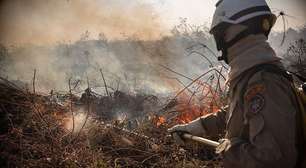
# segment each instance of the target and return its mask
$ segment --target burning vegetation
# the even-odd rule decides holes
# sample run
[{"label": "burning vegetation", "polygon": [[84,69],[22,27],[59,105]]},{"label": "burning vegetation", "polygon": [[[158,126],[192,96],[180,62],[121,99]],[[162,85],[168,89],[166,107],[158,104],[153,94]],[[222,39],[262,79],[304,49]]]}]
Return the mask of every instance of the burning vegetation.
[{"label": "burning vegetation", "polygon": [[[227,67],[214,61],[214,56],[204,54],[212,51],[196,40],[185,40],[186,36],[202,38],[207,38],[204,33],[190,34],[182,34],[175,38],[168,38],[155,42],[138,41],[124,42],[105,42],[101,46],[101,41],[82,41],[63,49],[64,45],[58,46],[57,51],[66,51],[61,59],[66,63],[66,68],[57,60],[56,71],[58,72],[69,69],[74,69],[68,73],[59,74],[64,81],[57,81],[52,90],[45,89],[55,81],[48,83],[47,79],[51,76],[43,76],[39,73],[45,74],[45,70],[35,69],[31,74],[30,80],[10,80],[13,76],[1,77],[0,82],[1,121],[2,125],[1,134],[1,165],[9,167],[117,167],[222,167],[213,149],[205,148],[199,144],[190,144],[183,148],[177,145],[167,132],[167,128],[179,123],[186,123],[202,115],[216,112],[225,104],[226,98],[225,78]],[[186,75],[178,71],[185,68],[171,69],[171,57],[177,55],[172,50],[164,46],[174,45],[189,46],[184,51],[185,55],[195,55],[189,59],[195,58],[205,62],[209,59],[209,65],[204,64],[202,75]],[[33,49],[9,48],[2,47],[3,62],[11,62],[12,67],[3,66],[2,74],[10,75],[9,70],[20,63],[19,55],[23,55],[23,52],[33,54]],[[128,45],[140,47],[139,52],[145,55],[132,66],[120,59],[113,56],[122,54],[118,46]],[[105,54],[101,59],[113,59],[109,62],[114,69],[103,64],[100,68],[99,63],[104,61],[97,60],[96,52],[91,47],[83,49],[91,43],[99,51]],[[144,61],[149,61],[154,63],[149,71],[139,72],[144,68],[140,65]],[[117,61],[127,71],[121,75],[112,62]],[[161,87],[151,80],[160,80],[167,87]],[[84,61],[80,62],[68,62],[79,58]],[[56,87],[65,88],[67,91],[59,91]],[[145,57],[160,54],[154,58]],[[146,79],[144,75],[152,75]],[[205,66],[210,69],[205,71]],[[116,54],[106,54],[111,52]]]},{"label": "burning vegetation", "polygon": [[[5,167],[186,167],[223,167],[219,157],[215,154],[214,150],[196,143],[191,143],[183,147],[176,144],[167,132],[168,128],[176,124],[187,123],[198,117],[211,113],[215,113],[227,104],[227,95],[226,78],[228,67],[217,61],[216,51],[211,49],[214,44],[206,26],[199,26],[189,25],[186,19],[181,19],[181,23],[174,27],[170,35],[166,36],[159,36],[163,28],[156,22],[151,22],[146,19],[153,17],[149,7],[139,10],[137,5],[132,4],[126,12],[133,11],[131,16],[119,18],[117,10],[112,11],[111,18],[118,18],[120,24],[116,25],[113,20],[107,17],[107,12],[98,12],[89,20],[84,21],[87,25],[91,25],[95,19],[103,17],[110,27],[100,26],[106,34],[100,32],[97,39],[92,39],[90,31],[85,31],[76,42],[62,42],[52,45],[36,45],[32,44],[22,45],[0,46],[0,166]],[[290,64],[291,67],[298,69],[300,73],[305,73],[305,52],[301,55],[300,48],[305,49],[305,41],[299,41],[288,50],[288,55],[295,55],[296,65]],[[3,39],[20,40],[19,36],[22,31],[14,29],[16,25],[11,25],[8,20],[3,20],[6,35]],[[93,11],[99,11],[94,3],[86,8],[85,15],[78,10],[72,11],[83,19]],[[72,5],[78,9],[82,7],[82,1],[75,1]],[[36,40],[49,41],[51,37],[42,36]],[[49,1],[51,7],[59,7],[58,2]],[[19,21],[23,18],[19,12],[13,17]],[[76,22],[75,17],[68,18],[68,22]],[[52,18],[58,18],[57,14],[47,14]],[[12,5],[20,5],[21,1],[15,1]],[[123,36],[121,28],[129,34]],[[45,10],[46,6],[33,10]],[[28,37],[22,37],[21,41],[27,41]],[[72,31],[64,35],[71,36]],[[25,31],[29,31],[29,27],[25,27]],[[68,6],[59,6],[64,9]],[[28,8],[29,12],[33,6]],[[115,37],[106,37],[110,35]]]},{"label": "burning vegetation", "polygon": [[[152,95],[125,93],[121,91],[109,92],[105,95],[99,95],[88,88],[79,96],[73,94],[71,90],[69,92],[60,94],[53,91],[47,95],[34,93],[35,81],[33,77],[33,91],[25,90],[4,78],[0,78],[1,125],[1,165],[9,167],[131,167],[196,167],[205,165],[209,167],[220,165],[212,149],[206,149],[197,144],[191,144],[184,149],[175,144],[166,131],[170,125],[187,122],[203,114],[216,111],[216,107],[210,99],[209,107],[200,107],[199,103],[216,96],[208,96],[195,101],[196,95],[187,99],[187,92],[181,96],[177,95],[175,99],[166,98],[162,99]],[[204,90],[212,93],[212,91]]]}]

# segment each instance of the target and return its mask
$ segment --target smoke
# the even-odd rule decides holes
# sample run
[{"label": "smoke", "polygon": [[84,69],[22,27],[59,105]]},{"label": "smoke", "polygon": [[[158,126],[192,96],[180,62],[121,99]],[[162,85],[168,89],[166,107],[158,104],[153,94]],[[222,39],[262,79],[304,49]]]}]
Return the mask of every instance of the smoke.
[{"label": "smoke", "polygon": [[[208,27],[201,25],[197,26],[188,24],[187,19],[181,19],[181,23],[173,28],[171,36],[164,36],[167,31],[160,19],[154,12],[154,8],[149,4],[137,0],[133,1],[119,0],[68,0],[64,1],[46,0],[5,0],[0,3],[0,42],[8,48],[8,52],[1,52],[0,63],[0,75],[11,80],[22,81],[30,90],[32,86],[33,70],[37,69],[36,80],[36,91],[48,92],[52,89],[57,90],[67,91],[69,78],[72,82],[72,88],[78,82],[77,92],[87,88],[87,79],[90,87],[97,89],[101,92],[105,91],[100,69],[102,70],[110,91],[119,90],[134,92],[162,93],[183,88],[189,81],[164,69],[159,65],[164,65],[182,74],[194,79],[207,70],[208,66],[207,61],[198,54],[189,55],[186,49],[195,44],[203,43],[214,50],[215,45],[212,37],[207,34]],[[198,46],[195,49],[209,57],[216,66],[218,61],[204,49]]]},{"label": "smoke", "polygon": [[[192,78],[202,73],[207,67],[203,59],[195,55],[187,57],[185,49],[197,40],[202,41],[207,40],[206,31],[203,27],[196,28],[186,24],[186,19],[181,26],[181,33],[176,31],[172,36],[164,36],[167,31],[159,17],[155,14],[152,6],[139,0],[132,1],[120,0],[71,0],[61,1],[47,0],[43,1],[39,0],[5,0],[0,3],[0,42],[8,47],[8,58],[0,69],[0,75],[12,80],[24,82],[27,88],[31,89],[34,69],[37,70],[35,87],[37,91],[49,92],[51,89],[67,91],[69,78],[72,82],[72,87],[80,80],[77,90],[81,91],[87,88],[87,79],[90,88],[97,88],[104,91],[100,69],[102,69],[110,91],[119,90],[134,92],[165,92],[174,87],[178,87],[177,81],[171,77],[175,76],[159,66],[165,65]],[[189,32],[185,30],[193,28]]]},{"label": "smoke", "polygon": [[300,0],[298,1],[300,6],[302,10],[302,14],[304,15],[302,15],[305,22],[306,18],[306,0]]},{"label": "smoke", "polygon": [[58,1],[52,0],[26,0],[5,0],[0,3],[0,42],[5,44],[22,43],[48,44],[60,41],[74,41],[78,40],[79,36],[87,30],[94,36],[98,36],[99,33],[104,33],[108,39],[120,39],[132,36],[145,40],[158,39],[166,30],[150,4],[142,2],[138,0],[133,1],[119,0],[90,0],[86,1],[80,0],[62,0]]},{"label": "smoke", "polygon": [[[37,69],[36,78],[36,90],[48,92],[52,89],[66,91],[68,90],[68,80],[71,78],[73,82],[81,80],[80,86],[79,90],[84,90],[87,86],[87,78],[89,81],[89,87],[94,88],[103,87],[103,81],[100,70],[101,69],[105,77],[107,84],[113,91],[117,89],[136,92],[137,91],[158,91],[162,92],[166,90],[168,83],[164,77],[167,71],[159,66],[160,64],[167,65],[180,65],[181,61],[188,58],[183,58],[185,46],[175,39],[151,41],[138,41],[137,39],[131,40],[130,39],[111,42],[99,40],[90,40],[78,41],[74,43],[60,43],[56,45],[35,45],[13,46],[9,48],[8,55],[2,64],[0,71],[0,75],[9,79],[21,81],[27,84],[27,88],[31,89],[34,69]],[[188,64],[179,67],[183,73],[183,67],[187,69]]]},{"label": "smoke", "polygon": [[158,74],[156,74],[156,63],[163,59],[161,55],[154,53],[152,46],[146,45],[146,41],[158,40],[165,31],[162,23],[150,4],[139,1],[113,0],[91,0],[87,1],[79,0],[66,0],[61,1],[47,0],[43,1],[39,0],[5,0],[0,2],[0,43],[4,44],[9,47],[9,53],[4,64],[2,58],[0,74],[8,79],[25,82],[27,88],[31,88],[34,68],[37,70],[36,83],[37,90],[44,91],[50,91],[50,89],[63,90],[68,90],[68,80],[72,79],[73,81],[82,80],[80,84],[82,88],[87,87],[86,78],[90,81],[90,87],[100,86],[102,82],[100,71],[101,67],[105,75],[109,86],[114,88],[119,87],[123,89],[131,88],[136,89],[136,85],[147,85],[149,89],[151,85],[157,85],[148,81]]},{"label": "smoke", "polygon": [[[179,35],[174,36],[152,41],[146,41],[134,39],[130,39],[111,41],[105,40],[80,40],[74,43],[59,43],[55,45],[34,45],[12,46],[8,48],[8,56],[3,62],[0,71],[0,75],[9,79],[21,81],[28,85],[23,87],[32,88],[32,81],[34,69],[37,69],[36,78],[36,91],[48,92],[52,89],[55,90],[68,91],[68,80],[72,78],[72,88],[78,80],[81,80],[77,88],[80,92],[87,88],[87,79],[91,88],[100,88],[99,92],[105,92],[102,77],[100,70],[101,69],[104,75],[110,91],[118,90],[140,93],[164,93],[178,88],[178,86],[182,87],[174,77],[181,78],[161,67],[160,65],[165,65],[192,78],[194,78],[204,72],[208,65],[199,55],[188,56],[185,49],[195,42],[188,38],[184,38]],[[205,36],[201,39],[205,42]]]},{"label": "smoke", "polygon": [[68,117],[64,119],[64,123],[63,123],[66,129],[71,132],[72,130],[73,132],[74,133],[79,133],[82,129],[86,129],[90,127],[94,122],[93,118],[91,116],[87,116],[86,112],[87,111],[81,108],[74,112],[75,115],[72,117],[73,116],[68,116]]}]

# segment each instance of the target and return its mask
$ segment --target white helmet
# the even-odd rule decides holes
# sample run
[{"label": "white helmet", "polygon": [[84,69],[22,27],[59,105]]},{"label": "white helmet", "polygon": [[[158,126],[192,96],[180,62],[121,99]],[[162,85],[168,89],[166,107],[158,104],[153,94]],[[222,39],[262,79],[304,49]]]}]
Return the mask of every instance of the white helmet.
[{"label": "white helmet", "polygon": [[223,23],[234,24],[238,24],[248,20],[255,17],[265,15],[270,15],[272,16],[274,21],[270,24],[271,28],[275,23],[276,19],[276,17],[271,11],[268,5],[265,0],[219,0],[217,4],[216,3],[216,8],[213,19],[210,31],[212,33],[214,29]]}]

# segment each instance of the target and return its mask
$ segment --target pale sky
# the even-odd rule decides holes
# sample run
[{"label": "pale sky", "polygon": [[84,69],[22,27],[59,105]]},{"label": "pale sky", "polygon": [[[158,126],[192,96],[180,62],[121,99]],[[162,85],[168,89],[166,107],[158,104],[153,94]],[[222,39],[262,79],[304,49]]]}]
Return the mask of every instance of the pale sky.
[{"label": "pale sky", "polygon": [[[189,22],[196,24],[206,23],[205,22],[210,24],[214,11],[215,5],[218,0],[147,0],[154,4],[158,13],[162,16],[163,20],[171,26],[177,23],[179,17],[188,18]],[[306,24],[306,5],[305,0],[267,0],[268,3],[274,12],[279,13],[278,10],[282,10],[289,15],[294,16],[294,18],[288,17],[289,26],[294,27],[298,27]],[[281,19],[279,19],[274,30],[278,31],[282,29],[282,24]]]},{"label": "pale sky", "polygon": [[[91,37],[96,37],[101,33],[105,34],[109,39],[117,39],[134,36],[140,39],[155,39],[161,37],[160,35],[167,34],[172,27],[179,24],[179,18],[187,18],[189,24],[201,25],[205,24],[209,27],[215,8],[216,0],[85,0],[5,0],[0,2],[0,43],[10,44],[17,43],[53,43],[61,41],[75,41],[79,39],[81,34],[87,31],[91,32]],[[289,27],[296,28],[306,24],[306,0],[267,0],[272,10],[279,14],[278,10],[282,10],[289,15],[295,18],[287,17]],[[279,19],[273,31],[282,31],[282,19]]]}]

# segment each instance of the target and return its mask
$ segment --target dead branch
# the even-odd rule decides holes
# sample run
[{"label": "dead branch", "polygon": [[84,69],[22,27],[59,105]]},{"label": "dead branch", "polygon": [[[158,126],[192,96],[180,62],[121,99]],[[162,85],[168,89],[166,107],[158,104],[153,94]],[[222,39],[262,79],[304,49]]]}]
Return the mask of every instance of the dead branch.
[{"label": "dead branch", "polygon": [[69,85],[69,89],[70,101],[70,107],[69,107],[71,115],[72,115],[72,127],[71,134],[75,133],[74,132],[75,126],[75,121],[73,109],[72,96],[71,82],[71,78],[69,78],[68,85]]},{"label": "dead branch", "polygon": [[193,51],[189,53],[188,56],[193,55],[191,54],[196,54],[201,56],[202,58],[206,59],[209,64],[209,66],[210,68],[214,66],[210,59],[208,57],[201,53],[197,51]]},{"label": "dead branch", "polygon": [[110,96],[110,94],[109,94],[106,82],[104,76],[102,69],[100,67],[100,72],[102,77],[105,89],[107,95]]},{"label": "dead branch", "polygon": [[206,72],[195,79],[190,83],[183,89],[179,92],[176,94],[176,96],[172,99],[175,99],[181,94],[188,88],[194,84],[196,82],[208,74],[213,71],[219,71],[214,68],[212,69],[211,69]]},{"label": "dead branch", "polygon": [[192,80],[193,80],[193,79],[181,73],[175,71],[165,66],[160,64],[159,66],[160,66],[165,69],[178,75],[187,79]]},{"label": "dead branch", "polygon": [[33,82],[32,84],[33,90],[34,95],[36,92],[35,87],[36,73],[36,69],[34,69],[33,79],[32,83]]}]

